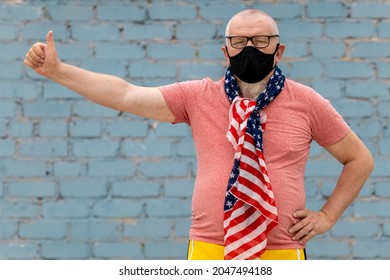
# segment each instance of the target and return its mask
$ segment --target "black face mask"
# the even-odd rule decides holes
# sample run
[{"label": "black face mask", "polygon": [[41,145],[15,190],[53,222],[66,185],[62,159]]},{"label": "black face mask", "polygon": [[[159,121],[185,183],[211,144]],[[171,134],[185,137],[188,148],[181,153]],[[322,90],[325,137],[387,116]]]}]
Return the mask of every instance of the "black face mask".
[{"label": "black face mask", "polygon": [[[249,83],[256,83],[264,79],[274,68],[274,57],[280,45],[278,44],[273,54],[266,54],[262,52],[256,48],[251,46],[247,46],[243,48],[241,52],[236,55],[231,57],[228,53],[230,65],[234,75],[244,82]],[[227,52],[227,46],[226,49]]]}]

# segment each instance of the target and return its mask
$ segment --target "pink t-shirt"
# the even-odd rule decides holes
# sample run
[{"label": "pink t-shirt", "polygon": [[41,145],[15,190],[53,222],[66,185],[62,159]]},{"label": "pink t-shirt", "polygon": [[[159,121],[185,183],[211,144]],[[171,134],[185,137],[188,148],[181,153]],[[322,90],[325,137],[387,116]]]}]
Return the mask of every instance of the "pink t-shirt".
[{"label": "pink t-shirt", "polygon": [[[304,173],[312,139],[322,146],[327,146],[335,143],[343,138],[349,131],[349,127],[327,100],[322,97],[312,89],[296,82],[286,79],[283,91],[263,111],[267,116],[267,123],[263,138],[264,155],[276,203],[280,223],[268,235],[268,249],[278,249],[299,248],[304,247],[297,242],[291,240],[291,234],[286,230],[294,224],[292,213],[297,210],[304,209],[306,201],[304,182]],[[197,172],[192,201],[192,222],[189,235],[191,239],[223,245],[224,240],[223,221],[224,200],[229,176],[233,165],[234,149],[226,137],[229,121],[229,113],[230,103],[224,91],[224,80],[214,81],[206,78],[201,80],[182,82],[160,87],[161,91],[168,106],[176,118],[175,123],[184,122],[191,126],[197,157]]]}]

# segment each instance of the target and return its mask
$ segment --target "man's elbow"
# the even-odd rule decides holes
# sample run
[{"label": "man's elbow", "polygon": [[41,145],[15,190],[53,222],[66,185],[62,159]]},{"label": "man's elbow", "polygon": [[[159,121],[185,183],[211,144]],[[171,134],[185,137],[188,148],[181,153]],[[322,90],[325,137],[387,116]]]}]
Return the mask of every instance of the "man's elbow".
[{"label": "man's elbow", "polygon": [[373,171],[375,166],[375,162],[373,157],[370,152],[367,160],[367,168],[369,172],[369,174]]},{"label": "man's elbow", "polygon": [[361,154],[361,166],[362,172],[366,173],[367,175],[367,177],[371,174],[374,169],[375,165],[375,162],[373,157],[367,148],[366,152]]}]

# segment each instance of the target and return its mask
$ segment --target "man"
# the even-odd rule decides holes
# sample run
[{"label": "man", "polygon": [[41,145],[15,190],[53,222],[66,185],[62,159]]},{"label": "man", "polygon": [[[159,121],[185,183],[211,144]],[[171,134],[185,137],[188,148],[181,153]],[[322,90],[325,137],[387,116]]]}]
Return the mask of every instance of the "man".
[{"label": "man", "polygon": [[[47,33],[46,43],[35,43],[27,53],[24,64],[34,69],[37,73],[74,91],[94,102],[114,109],[169,123],[185,122],[191,126],[197,153],[197,174],[193,196],[192,221],[187,259],[305,259],[305,243],[315,236],[328,231],[357,196],[373,168],[373,159],[365,146],[330,104],[312,89],[285,78],[277,63],[281,60],[285,47],[279,40],[277,24],[269,15],[257,10],[244,10],[233,17],[226,27],[226,44],[222,48],[228,67],[225,77],[217,82],[207,79],[183,82],[159,87],[142,87],[131,84],[117,77],[91,72],[60,62],[57,55],[52,32]],[[305,210],[304,171],[312,139],[320,144],[344,166],[333,192],[320,211]]]}]

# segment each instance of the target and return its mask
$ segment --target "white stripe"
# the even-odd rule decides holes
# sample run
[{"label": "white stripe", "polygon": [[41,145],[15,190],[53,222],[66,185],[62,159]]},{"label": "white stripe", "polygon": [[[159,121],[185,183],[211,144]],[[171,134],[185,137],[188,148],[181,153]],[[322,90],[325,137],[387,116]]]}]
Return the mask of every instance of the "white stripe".
[{"label": "white stripe", "polygon": [[297,259],[300,260],[301,260],[301,256],[300,249],[297,248],[296,251],[297,255]]},{"label": "white stripe", "polygon": [[[243,222],[230,228],[228,232],[230,234],[228,235],[233,235],[247,227],[247,226],[251,224],[258,219],[261,215],[258,211],[256,211],[250,216],[245,218],[247,219]],[[244,207],[247,208],[243,210],[246,210],[250,207]]]},{"label": "white stripe", "polygon": [[235,108],[236,112],[240,117],[241,121],[243,120],[245,116],[245,112],[241,107],[239,102],[235,104]]},{"label": "white stripe", "polygon": [[[246,171],[242,169],[241,171],[240,169],[240,176],[250,181],[258,186],[265,193],[270,197],[274,199],[274,196],[272,190],[269,190],[266,185],[265,185],[255,176],[253,174]],[[237,182],[237,186],[238,190],[246,194],[256,200],[260,201],[260,205],[262,203],[268,203],[263,200],[260,195],[244,185]]]},{"label": "white stripe", "polygon": [[251,256],[258,252],[259,252],[266,247],[267,239],[264,240],[264,241],[254,246],[250,249],[244,252],[243,252],[235,257],[234,260],[243,260],[247,259]]},{"label": "white stripe", "polygon": [[[229,218],[224,221],[224,226],[227,226],[230,222],[230,221],[235,219],[240,216],[243,215],[248,208],[253,207],[248,204],[244,204],[242,207],[235,209],[236,210],[232,212]],[[260,213],[257,211],[250,216],[252,216],[257,214],[258,216],[259,217],[261,213]]]},{"label": "white stripe", "polygon": [[267,116],[263,110],[260,110],[260,120],[261,124],[262,124],[266,123],[267,117]]},{"label": "white stripe", "polygon": [[[259,156],[259,160],[260,166],[261,166],[267,169],[266,166],[266,165],[265,161],[261,158]],[[268,176],[267,175],[267,174],[262,173],[264,178],[267,183],[270,183],[270,180]]]},{"label": "white stripe", "polygon": [[[263,182],[256,176],[249,172],[243,169],[240,169],[240,176],[243,177],[248,180],[262,188],[264,190],[268,190],[268,188],[264,188],[263,186],[264,186]],[[241,162],[247,164],[258,171],[262,174],[260,170],[259,169],[259,165],[256,165],[256,162],[254,161],[249,157],[245,155],[242,155],[241,158]],[[244,174],[248,174],[249,175],[244,175]]]},{"label": "white stripe", "polygon": [[228,132],[226,136],[227,138],[230,142],[235,150],[237,149],[237,144],[238,144],[235,137],[229,132]]},{"label": "white stripe", "polygon": [[[272,191],[273,190],[269,190],[265,184],[257,177],[252,174],[253,173],[248,172],[245,170],[241,169],[240,172],[240,177],[242,177],[246,179],[259,187],[264,192],[272,198],[274,198]],[[244,185],[240,184],[239,187],[244,186],[246,189],[247,187]],[[250,191],[252,195],[253,193],[254,192],[248,188]]]},{"label": "white stripe", "polygon": [[235,211],[230,211],[231,213],[230,217],[228,219],[224,220],[224,227],[227,227],[229,224],[231,220],[233,220],[244,213],[245,211],[245,204],[244,206],[234,210]]},{"label": "white stripe", "polygon": [[225,247],[225,252],[229,252],[234,251],[241,246],[241,245],[253,240],[257,238],[256,237],[260,236],[267,228],[267,224],[266,222],[262,222],[255,230],[234,242]]},{"label": "white stripe", "polygon": [[259,170],[259,162],[258,162],[254,160],[248,156],[246,155],[242,155],[241,160],[241,162],[247,163],[249,165],[260,172],[261,174],[261,170]]},{"label": "white stripe", "polygon": [[195,246],[194,248],[194,240],[189,241],[191,242],[191,251],[189,255],[188,260],[192,260],[192,256],[194,251]]},{"label": "white stripe", "polygon": [[[260,205],[269,212],[275,215],[277,215],[277,208],[271,204],[267,201],[266,201],[259,195],[248,188],[240,184],[239,187],[239,191],[240,191],[251,197],[253,199],[259,202]],[[268,218],[266,214],[265,216]],[[252,207],[253,205],[250,204]],[[247,204],[249,205],[249,203]],[[272,197],[273,199],[273,196]]]},{"label": "white stripe", "polygon": [[241,108],[241,102],[237,102],[232,106],[234,106],[236,111],[242,120],[248,119],[244,117],[246,116],[244,115],[248,114],[253,113],[251,112],[255,109],[255,105],[249,105],[250,101],[244,100],[244,108],[245,109]]}]

